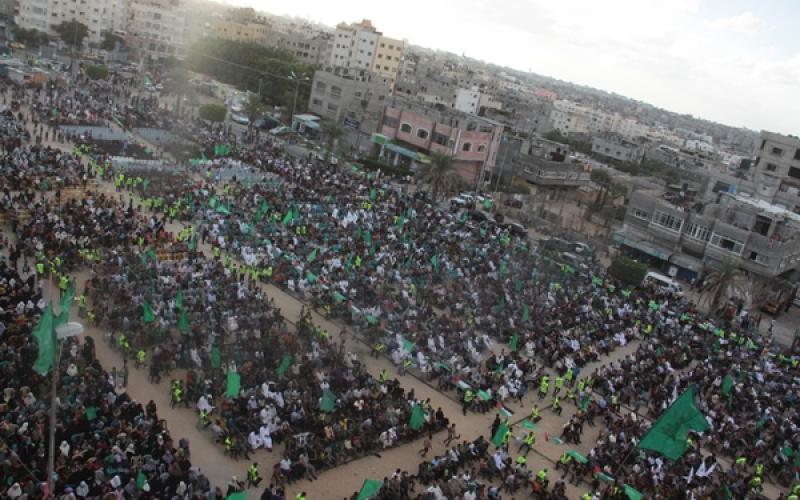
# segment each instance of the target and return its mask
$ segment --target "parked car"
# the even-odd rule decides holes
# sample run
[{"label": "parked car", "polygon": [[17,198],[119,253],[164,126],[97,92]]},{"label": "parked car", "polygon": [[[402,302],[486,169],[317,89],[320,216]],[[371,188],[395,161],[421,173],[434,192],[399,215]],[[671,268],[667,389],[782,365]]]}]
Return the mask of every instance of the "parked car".
[{"label": "parked car", "polygon": [[270,116],[264,116],[257,119],[254,123],[255,128],[270,130],[281,125],[280,121]]},{"label": "parked car", "polygon": [[659,287],[667,289],[679,296],[683,296],[683,291],[682,287],[678,282],[671,278],[662,274],[655,272],[648,272],[643,281],[646,283]]}]

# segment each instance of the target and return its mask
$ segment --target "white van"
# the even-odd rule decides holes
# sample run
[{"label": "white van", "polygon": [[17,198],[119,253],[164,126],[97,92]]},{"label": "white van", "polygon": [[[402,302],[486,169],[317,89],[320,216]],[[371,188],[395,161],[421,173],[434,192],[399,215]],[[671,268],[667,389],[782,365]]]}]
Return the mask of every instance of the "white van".
[{"label": "white van", "polygon": [[667,276],[656,272],[648,272],[644,278],[644,282],[655,286],[669,289],[672,292],[680,296],[684,294],[681,286],[678,282]]}]

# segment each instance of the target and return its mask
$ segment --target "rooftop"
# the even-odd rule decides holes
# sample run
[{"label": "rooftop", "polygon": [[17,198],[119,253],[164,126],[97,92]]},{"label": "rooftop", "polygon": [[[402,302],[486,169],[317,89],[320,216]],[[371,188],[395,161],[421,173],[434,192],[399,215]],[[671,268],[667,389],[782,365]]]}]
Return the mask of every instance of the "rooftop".
[{"label": "rooftop", "polygon": [[740,202],[747,204],[773,216],[782,216],[787,219],[800,223],[800,214],[791,211],[780,205],[774,204],[761,199],[751,197],[743,193],[736,194],[728,193],[724,193]]}]

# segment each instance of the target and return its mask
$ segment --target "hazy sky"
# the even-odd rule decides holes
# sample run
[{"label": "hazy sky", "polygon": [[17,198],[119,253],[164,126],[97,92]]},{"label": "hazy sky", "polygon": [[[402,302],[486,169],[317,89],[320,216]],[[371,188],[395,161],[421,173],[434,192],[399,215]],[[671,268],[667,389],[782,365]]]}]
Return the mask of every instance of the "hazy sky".
[{"label": "hazy sky", "polygon": [[399,1],[299,0],[228,0],[235,5],[246,5],[271,13],[305,17],[332,26],[342,21],[351,22],[367,18],[388,36],[407,39],[411,44],[466,54],[471,57],[614,92],[678,112],[686,113],[732,125],[800,135],[800,0],[409,0]]}]

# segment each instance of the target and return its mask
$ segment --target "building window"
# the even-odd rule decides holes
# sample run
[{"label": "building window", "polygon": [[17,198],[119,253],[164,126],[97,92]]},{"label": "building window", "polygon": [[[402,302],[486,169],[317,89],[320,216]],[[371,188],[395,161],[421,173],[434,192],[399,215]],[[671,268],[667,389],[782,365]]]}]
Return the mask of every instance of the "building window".
[{"label": "building window", "polygon": [[342,91],[341,87],[335,86],[331,86],[330,91],[331,96],[336,97],[341,97]]},{"label": "building window", "polygon": [[794,155],[794,159],[796,160],[800,160],[800,148],[798,148],[795,153]]},{"label": "building window", "polygon": [[433,142],[439,145],[446,146],[448,142],[448,136],[445,135],[437,132],[434,132],[433,137]]},{"label": "building window", "polygon": [[638,208],[635,207],[631,209],[631,215],[636,218],[647,221],[650,218],[650,214],[647,212]]},{"label": "building window", "polygon": [[680,231],[683,224],[683,220],[666,213],[660,211],[656,211],[653,220],[654,223],[672,231]]},{"label": "building window", "polygon": [[418,129],[416,134],[418,138],[425,139],[426,139],[429,137],[429,133],[427,130],[423,129],[419,128],[421,129]]},{"label": "building window", "polygon": [[338,111],[338,107],[337,105],[329,102],[327,107],[329,111],[333,111],[334,112]]},{"label": "building window", "polygon": [[774,164],[768,163],[766,166],[766,170],[771,172],[775,172],[777,170],[777,166]]},{"label": "building window", "polygon": [[712,233],[710,240],[710,244],[714,246],[727,251],[735,254],[740,255],[743,249],[744,245],[741,241],[723,237],[716,233]]},{"label": "building window", "polygon": [[772,155],[778,156],[782,156],[783,154],[783,149],[777,147],[773,147],[771,150]]},{"label": "building window", "polygon": [[482,144],[478,146],[477,151],[480,152],[485,152],[486,148],[486,145],[484,144]]},{"label": "building window", "polygon": [[709,228],[700,225],[694,224],[690,224],[688,230],[686,234],[688,237],[702,241],[708,242],[710,238],[711,232]]},{"label": "building window", "polygon": [[412,127],[411,125],[407,123],[403,123],[400,127],[400,131],[404,133],[411,133],[412,131]]},{"label": "building window", "polygon": [[800,168],[796,167],[790,167],[788,171],[788,176],[796,179],[800,179]]},{"label": "building window", "polygon": [[383,120],[383,125],[392,128],[397,128],[398,124],[398,119],[393,117],[386,116]]},{"label": "building window", "polygon": [[314,98],[312,102],[314,106],[321,106],[323,102],[321,99]]},{"label": "building window", "polygon": [[468,142],[465,142],[462,147],[463,152],[467,152],[471,151],[472,147],[472,144]]}]

